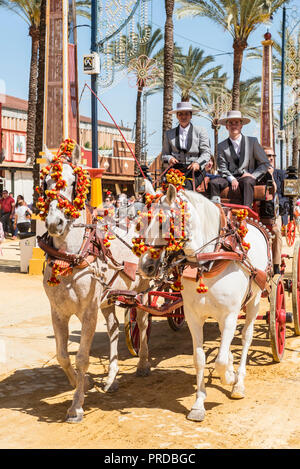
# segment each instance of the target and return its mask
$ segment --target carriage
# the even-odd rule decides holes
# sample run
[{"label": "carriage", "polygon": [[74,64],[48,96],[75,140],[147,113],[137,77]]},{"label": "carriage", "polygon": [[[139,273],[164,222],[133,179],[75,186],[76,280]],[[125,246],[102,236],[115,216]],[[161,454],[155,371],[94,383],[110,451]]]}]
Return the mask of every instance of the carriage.
[{"label": "carriage", "polygon": [[[50,303],[57,348],[57,358],[72,386],[76,388],[71,406],[67,413],[67,421],[73,423],[82,421],[84,396],[92,384],[87,374],[89,353],[96,326],[98,309],[101,308],[106,320],[110,344],[110,364],[105,391],[117,389],[117,362],[118,322],[115,317],[112,305],[106,303],[107,298],[127,309],[126,329],[128,342],[135,354],[139,348],[139,340],[145,346],[145,328],[139,332],[135,323],[135,313],[141,328],[145,326],[146,313],[157,316],[166,316],[174,329],[178,329],[186,318],[193,337],[195,365],[197,370],[197,398],[187,418],[202,422],[205,414],[204,402],[206,394],[202,376],[205,363],[202,329],[205,318],[201,317],[196,332],[190,321],[193,314],[202,314],[203,306],[197,299],[191,307],[186,291],[172,291],[177,282],[168,278],[170,266],[173,270],[181,260],[177,258],[181,248],[184,253],[188,244],[199,235],[196,224],[201,222],[202,234],[212,241],[211,234],[220,238],[219,229],[223,209],[193,191],[185,191],[183,201],[172,182],[168,187],[164,198],[161,192],[155,204],[158,211],[162,202],[167,204],[169,221],[173,219],[172,211],[174,204],[181,219],[190,216],[189,227],[194,224],[190,237],[181,222],[180,241],[167,246],[179,248],[172,259],[169,252],[164,263],[166,267],[162,280],[152,288],[150,280],[145,280],[148,287],[125,270],[124,239],[118,249],[119,257],[114,257],[109,248],[110,227],[105,221],[100,223],[103,237],[97,236],[97,224],[88,222],[88,211],[85,207],[89,183],[86,171],[76,165],[80,149],[76,143],[67,139],[62,144],[56,156],[46,153],[50,165],[42,169],[41,184],[37,189],[39,196],[37,205],[41,218],[45,220],[47,231],[37,242],[47,255],[44,276],[44,288]],[[211,290],[201,298],[205,302],[212,298],[217,300],[219,291],[226,299],[217,308],[210,302],[222,331],[221,346],[215,365],[222,383],[233,385],[231,397],[238,399],[244,397],[244,382],[247,353],[252,339],[252,326],[258,311],[259,301],[267,279],[267,267],[270,263],[268,239],[270,235],[265,227],[259,229],[257,212],[249,210],[249,240],[255,243],[255,249],[249,251],[249,257],[256,269],[245,273],[239,263],[247,258],[245,251],[238,253],[233,250],[226,254],[226,274],[210,283]],[[293,292],[295,331],[299,334],[300,275],[299,242],[294,249],[292,278],[277,275],[269,282],[267,291],[270,299],[270,314],[265,314],[270,326],[272,348],[275,360],[280,361],[283,355],[287,317],[285,306],[285,289]],[[233,358],[229,348],[235,330],[237,314],[243,309],[241,305],[246,306],[246,336],[239,368],[234,373]],[[76,358],[76,373],[70,361],[67,342],[69,318],[75,313],[82,322],[80,345]],[[140,353],[137,370],[143,377],[151,368],[146,353]],[[229,213],[245,214],[244,208],[223,199],[223,205]],[[161,261],[161,252],[167,250],[165,245],[160,250],[153,244],[145,255],[160,254],[156,260],[159,266]],[[199,203],[207,212],[209,224],[198,217]],[[190,289],[191,298],[206,291],[200,281],[198,289]],[[262,201],[268,196],[269,188],[263,186],[257,190],[264,195]],[[234,314],[234,321],[229,323],[229,329],[223,324],[230,315]],[[236,230],[242,231],[242,223],[231,227],[233,236]],[[157,220],[160,226],[162,216],[159,211],[151,222]],[[135,258],[136,252],[125,242],[128,250]],[[114,290],[107,294],[113,284],[115,288],[126,288],[130,290]],[[137,225],[130,224],[129,238]],[[253,296],[249,288],[253,276]],[[148,323],[148,338],[150,334],[151,319]],[[238,284],[232,282],[233,275],[238,280]],[[142,310],[143,321],[137,310]],[[183,297],[185,308],[183,313]],[[247,298],[248,304],[242,299]]]},{"label": "carriage", "polygon": [[[284,354],[286,330],[286,323],[294,322],[295,335],[300,335],[300,241],[295,242],[296,235],[295,224],[292,214],[294,201],[299,192],[299,180],[286,180],[284,192],[289,199],[291,217],[285,233],[287,247],[294,246],[293,255],[282,253],[281,258],[280,274],[275,275],[270,282],[269,289],[263,292],[262,297],[268,297],[270,309],[264,313],[257,316],[257,320],[265,320],[269,327],[269,334],[274,362],[280,362]],[[140,344],[140,333],[136,318],[138,307],[148,314],[147,340],[149,341],[151,332],[152,316],[166,318],[171,329],[176,332],[180,330],[185,322],[183,300],[180,292],[172,291],[169,281],[163,281],[158,289],[149,290],[146,304],[141,304],[141,297],[133,292],[112,291],[109,295],[110,301],[125,309],[124,319],[126,343],[129,351],[133,356],[138,356]],[[270,200],[274,205],[274,212],[275,216],[279,215],[278,199],[274,195],[271,185],[263,184],[255,187],[253,210],[248,209],[250,218],[265,226],[271,231],[275,218],[262,218],[260,209],[261,201]],[[221,193],[222,206],[232,209],[245,209],[240,203],[240,194],[232,191],[228,188]],[[292,294],[293,313],[286,312],[285,293]],[[292,271],[287,273],[286,261],[292,259]],[[207,180],[197,190],[202,193],[206,191]],[[243,310],[238,319],[246,319]]]}]

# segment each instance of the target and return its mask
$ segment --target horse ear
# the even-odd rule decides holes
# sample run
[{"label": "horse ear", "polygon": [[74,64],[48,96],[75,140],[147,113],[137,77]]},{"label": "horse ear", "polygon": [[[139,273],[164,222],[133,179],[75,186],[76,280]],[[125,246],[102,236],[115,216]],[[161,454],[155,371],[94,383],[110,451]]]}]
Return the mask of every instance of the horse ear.
[{"label": "horse ear", "polygon": [[44,151],[44,153],[47,160],[49,164],[51,164],[54,157],[53,153],[49,150],[45,144],[43,145]]},{"label": "horse ear", "polygon": [[172,205],[175,200],[177,195],[177,191],[174,185],[170,184],[169,184],[166,196],[166,202],[170,205]]},{"label": "horse ear", "polygon": [[71,154],[72,163],[76,166],[80,163],[81,159],[81,147],[77,144],[76,144],[73,150],[72,155]]},{"label": "horse ear", "polygon": [[145,193],[150,193],[152,195],[156,195],[156,193],[153,187],[151,182],[147,179],[144,179],[145,191]]}]

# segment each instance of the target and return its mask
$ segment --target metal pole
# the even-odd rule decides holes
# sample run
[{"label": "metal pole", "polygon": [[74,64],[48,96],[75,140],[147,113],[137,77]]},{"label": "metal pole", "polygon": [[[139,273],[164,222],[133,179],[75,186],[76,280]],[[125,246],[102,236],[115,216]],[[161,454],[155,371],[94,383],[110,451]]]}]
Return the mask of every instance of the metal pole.
[{"label": "metal pole", "polygon": [[[98,110],[97,99],[95,95],[91,92],[91,113],[92,135],[92,168],[98,168]],[[98,10],[97,6],[98,0],[91,0],[91,52],[97,52],[97,26],[98,20],[97,16]],[[97,96],[97,75],[92,73],[91,78],[91,88]]]},{"label": "metal pole", "polygon": [[[282,31],[282,48],[281,69],[281,95],[280,116],[280,128],[281,132],[283,130],[284,114],[284,95],[285,61],[285,42],[286,12],[286,8],[284,5],[283,7]],[[280,168],[283,169],[283,139],[281,139],[280,142]]]}]

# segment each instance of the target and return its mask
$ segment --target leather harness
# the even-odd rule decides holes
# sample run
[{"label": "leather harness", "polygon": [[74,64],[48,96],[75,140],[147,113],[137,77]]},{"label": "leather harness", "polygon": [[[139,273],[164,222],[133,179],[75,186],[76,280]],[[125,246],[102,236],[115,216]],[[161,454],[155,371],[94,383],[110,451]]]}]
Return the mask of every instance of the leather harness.
[{"label": "leather harness", "polygon": [[208,278],[212,278],[222,273],[227,267],[230,262],[235,261],[240,262],[250,274],[250,279],[248,293],[245,298],[243,306],[248,302],[252,295],[251,283],[253,279],[262,291],[268,288],[268,281],[271,275],[272,271],[271,252],[269,240],[269,234],[264,226],[255,220],[251,219],[243,220],[242,224],[249,224],[256,227],[263,235],[266,241],[267,246],[268,264],[265,271],[256,268],[252,265],[247,256],[247,252],[243,249],[240,236],[237,232],[237,224],[230,208],[222,207],[221,205],[217,205],[220,211],[220,232],[216,244],[215,251],[210,253],[202,253],[200,252],[196,254],[196,262],[188,262],[188,266],[183,270],[183,277],[196,280],[201,276]]}]

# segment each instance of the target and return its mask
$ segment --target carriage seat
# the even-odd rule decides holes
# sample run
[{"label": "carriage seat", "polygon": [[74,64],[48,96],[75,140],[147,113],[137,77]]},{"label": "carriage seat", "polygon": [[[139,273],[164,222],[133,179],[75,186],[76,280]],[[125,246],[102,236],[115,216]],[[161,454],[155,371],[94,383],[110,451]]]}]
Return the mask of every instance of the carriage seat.
[{"label": "carriage seat", "polygon": [[[264,184],[260,185],[256,185],[254,188],[254,201],[272,200],[274,196],[274,188]],[[226,188],[221,192],[221,203],[242,204],[242,198],[240,190],[233,191],[230,186]],[[208,192],[207,191],[209,179],[208,177],[205,177],[203,182],[198,186],[197,191],[203,195],[208,196]]]}]

